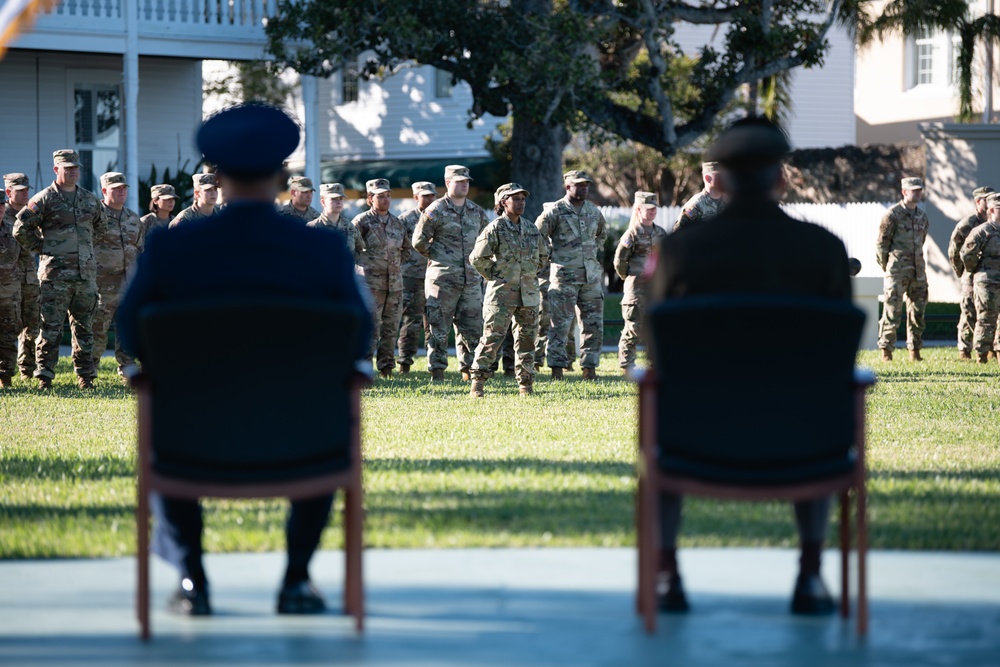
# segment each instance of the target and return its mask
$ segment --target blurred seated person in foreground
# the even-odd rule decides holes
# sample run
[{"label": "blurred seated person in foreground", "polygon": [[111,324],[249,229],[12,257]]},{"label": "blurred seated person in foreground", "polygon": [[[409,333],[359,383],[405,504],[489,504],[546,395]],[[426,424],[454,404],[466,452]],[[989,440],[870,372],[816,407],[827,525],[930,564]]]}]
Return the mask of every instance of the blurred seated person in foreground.
[{"label": "blurred seated person in foreground", "polygon": [[[366,354],[371,334],[370,318],[353,270],[353,260],[341,234],[311,228],[277,212],[272,202],[284,180],[281,163],[299,144],[299,127],[279,108],[249,104],[228,108],[207,120],[198,132],[197,143],[206,160],[218,165],[218,178],[229,205],[222,211],[150,236],[118,310],[118,331],[125,349],[142,359],[143,352],[138,335],[139,312],[146,304],[192,302],[212,297],[279,296],[313,298],[354,305],[363,316],[356,349],[342,351],[359,360]],[[181,584],[170,600],[169,610],[184,615],[206,615],[211,613],[206,575],[202,563],[202,514],[198,501],[174,499],[153,494],[151,501],[156,520],[152,549],[180,571]],[[288,564],[278,600],[278,613],[318,613],[325,609],[324,601],[309,579],[308,565],[330,515],[332,493],[292,503],[286,529]],[[253,322],[248,322],[244,335],[253,335]],[[212,381],[210,377],[192,378],[192,382]]]},{"label": "blurred seated person in foreground", "polygon": [[[709,150],[706,159],[720,164],[719,181],[729,204],[711,223],[681,229],[663,239],[651,285],[650,307],[663,300],[719,293],[795,295],[851,300],[850,269],[844,244],[833,234],[816,225],[795,220],[782,211],[776,202],[786,183],[781,159],[791,148],[782,131],[765,119],[749,118],[732,123]],[[828,526],[830,498],[793,503],[801,550],[800,569],[791,605],[793,614],[827,614],[833,612],[834,604],[820,577],[820,558]],[[676,540],[681,520],[681,496],[661,494],[661,542],[658,602],[662,611],[685,611],[688,607],[676,560]],[[754,354],[754,349],[702,350],[706,354]],[[789,348],[789,354],[805,354],[804,341],[799,341],[800,348]],[[739,341],[739,322],[733,322],[733,340]]]}]

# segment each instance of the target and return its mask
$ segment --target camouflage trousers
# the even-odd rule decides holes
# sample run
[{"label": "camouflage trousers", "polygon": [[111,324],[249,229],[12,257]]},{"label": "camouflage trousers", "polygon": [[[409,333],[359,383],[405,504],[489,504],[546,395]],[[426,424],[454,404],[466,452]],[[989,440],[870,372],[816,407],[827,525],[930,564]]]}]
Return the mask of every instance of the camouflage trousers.
[{"label": "camouflage trousers", "polygon": [[[514,348],[514,338],[513,325],[509,325],[502,343],[498,357],[499,358],[495,358],[489,369],[491,372],[495,372],[499,369],[501,360],[505,371],[509,369],[516,370],[517,365]],[[536,336],[537,334],[537,325],[536,327]]]},{"label": "camouflage trousers", "polygon": [[459,284],[446,280],[432,280],[428,278],[425,283],[426,295],[426,312],[431,336],[427,345],[428,355],[428,370],[447,369],[448,335],[454,325],[457,361],[461,370],[470,369],[474,359],[474,347],[482,334],[483,293],[480,281],[463,282]]},{"label": "camouflage trousers", "polygon": [[94,378],[96,373],[93,357],[93,318],[98,302],[98,292],[95,279],[87,280],[77,280],[41,281],[39,287],[39,305],[41,320],[41,331],[36,343],[36,377],[54,378],[65,319],[68,313],[73,337],[76,343],[73,350],[73,361],[76,374],[81,377]]},{"label": "camouflage trousers", "polygon": [[373,328],[372,341],[366,360],[371,361],[374,355],[376,368],[380,371],[391,370],[395,364],[393,354],[395,346],[402,305],[402,291],[393,291],[374,289],[370,289],[373,302]]},{"label": "camouflage trousers", "polygon": [[540,299],[538,332],[535,347],[535,364],[539,366],[544,366],[546,359],[546,351],[548,336],[548,331],[550,324],[550,315],[548,295],[549,281],[547,271],[544,278],[539,278],[539,289]]},{"label": "camouflage trousers", "polygon": [[642,325],[641,319],[645,313],[646,303],[645,296],[639,296],[637,302],[621,305],[624,322],[624,326],[619,340],[618,351],[619,367],[624,368],[629,368],[635,365],[637,353],[637,347],[641,340],[640,334]]},{"label": "camouflage trousers", "polygon": [[[100,359],[107,347],[108,333],[113,324],[118,305],[124,288],[124,274],[115,276],[98,276],[97,280],[98,292],[98,306],[95,312],[92,325],[93,333],[93,355],[95,368],[99,366]],[[135,359],[123,351],[116,334],[115,355],[120,376],[125,367],[135,363]],[[74,337],[74,349],[79,345]]]},{"label": "camouflage trousers", "polygon": [[20,347],[18,358],[18,364],[22,373],[28,376],[32,376],[36,367],[35,352],[35,343],[40,331],[39,294],[39,285],[35,282],[21,282],[21,306],[20,310],[21,324],[18,340]]},{"label": "camouflage trousers", "polygon": [[958,337],[957,347],[959,351],[971,352],[975,326],[977,320],[973,284],[966,279],[972,277],[967,274],[961,277],[960,314],[957,333]]},{"label": "camouflage trousers", "polygon": [[973,342],[973,348],[979,354],[986,353],[993,349],[997,349],[996,340],[998,335],[997,320],[1000,315],[1000,283],[992,282],[977,282],[974,286],[974,295],[976,311],[976,321]]},{"label": "camouflage trousers", "polygon": [[9,378],[17,374],[17,340],[20,329],[20,310],[21,306],[20,281],[15,280],[10,283],[0,283],[0,376]]},{"label": "camouflage trousers", "polygon": [[534,375],[534,361],[535,339],[538,326],[538,306],[518,306],[496,303],[485,303],[483,310],[483,334],[475,351],[475,357],[471,368],[476,371],[489,371],[493,368],[509,330],[513,331],[513,346],[517,361],[515,372],[520,384],[530,384]]},{"label": "camouflage trousers", "polygon": [[602,286],[596,282],[588,284],[563,284],[556,280],[550,283],[548,295],[551,318],[547,347],[548,366],[552,367],[567,368],[571,362],[566,350],[574,315],[579,317],[582,331],[580,355],[581,367],[586,368],[596,368],[599,364],[603,338],[604,297]]},{"label": "camouflage trousers", "polygon": [[883,349],[892,349],[896,346],[897,330],[901,320],[905,301],[907,320],[907,347],[912,350],[923,349],[922,336],[925,326],[924,316],[928,298],[928,288],[926,279],[918,280],[911,271],[902,275],[886,276],[884,280],[884,296],[883,315],[879,322],[879,333],[878,348]]},{"label": "camouflage trousers", "polygon": [[403,283],[404,287],[402,295],[402,315],[397,343],[398,352],[397,361],[400,365],[412,366],[418,346],[420,330],[423,330],[425,343],[429,340],[430,334],[426,314],[426,296],[424,290],[424,279],[404,278]]}]

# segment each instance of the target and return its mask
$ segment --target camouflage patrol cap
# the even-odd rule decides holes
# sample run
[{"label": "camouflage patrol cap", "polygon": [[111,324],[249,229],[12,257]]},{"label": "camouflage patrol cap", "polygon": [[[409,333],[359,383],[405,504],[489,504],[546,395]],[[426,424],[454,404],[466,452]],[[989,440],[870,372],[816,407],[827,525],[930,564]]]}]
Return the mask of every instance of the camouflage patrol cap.
[{"label": "camouflage patrol cap", "polygon": [[720,133],[717,139],[705,154],[706,161],[715,162],[723,167],[741,170],[750,170],[777,164],[791,149],[790,143],[782,130],[775,124],[763,118],[755,117],[747,117],[733,123]]},{"label": "camouflage patrol cap", "polygon": [[467,167],[460,165],[449,165],[445,167],[444,177],[446,181],[461,180],[471,181],[472,179],[469,174],[469,170]]},{"label": "camouflage patrol cap", "polygon": [[382,193],[391,191],[389,180],[382,178],[378,179],[373,179],[366,182],[366,192],[369,194],[376,195]]},{"label": "camouflage patrol cap", "polygon": [[702,162],[701,167],[703,176],[706,175],[719,172],[721,168],[721,166],[718,162],[710,161],[708,162]]},{"label": "camouflage patrol cap", "polygon": [[432,182],[421,181],[413,183],[411,187],[413,195],[415,196],[427,194],[436,195],[437,193],[435,186]]},{"label": "camouflage patrol cap", "polygon": [[594,181],[586,171],[578,170],[572,170],[567,172],[563,176],[564,184],[573,184],[585,182],[593,183]]},{"label": "camouflage patrol cap", "polygon": [[987,207],[992,209],[995,208],[1000,208],[1000,193],[990,193],[986,198],[987,203]]},{"label": "camouflage patrol cap", "polygon": [[288,181],[289,189],[301,191],[313,191],[314,189],[311,179],[303,176],[294,176]]},{"label": "camouflage patrol cap", "polygon": [[53,152],[53,161],[55,166],[66,166],[70,167],[74,166],[78,167],[81,166],[79,156],[75,150],[69,149],[61,149]]},{"label": "camouflage patrol cap", "polygon": [[120,187],[127,187],[126,177],[125,174],[118,172],[106,172],[100,176],[100,184],[102,189],[112,189]]},{"label": "camouflage patrol cap", "polygon": [[639,191],[635,193],[634,199],[634,203],[636,206],[640,206],[648,208],[654,208],[658,207],[658,199],[656,193]]},{"label": "camouflage patrol cap", "polygon": [[173,186],[168,184],[161,184],[152,186],[151,191],[151,199],[164,198],[170,198],[179,199]]},{"label": "camouflage patrol cap", "polygon": [[339,183],[325,183],[320,185],[320,191],[321,197],[345,198],[344,186]]},{"label": "camouflage patrol cap", "polygon": [[994,192],[994,188],[987,186],[983,186],[975,189],[972,194],[973,199],[976,200],[986,199],[989,194]]},{"label": "camouflage patrol cap", "polygon": [[517,183],[512,182],[502,185],[495,190],[494,199],[495,205],[500,204],[503,199],[518,193],[524,193],[525,197],[530,196],[530,192]]},{"label": "camouflage patrol cap", "polygon": [[5,188],[13,190],[29,189],[30,185],[28,177],[22,173],[15,172],[6,174],[3,176]]},{"label": "camouflage patrol cap", "polygon": [[909,177],[907,178],[903,178],[901,182],[901,186],[903,190],[910,190],[923,189],[924,185],[921,178],[913,177]]},{"label": "camouflage patrol cap", "polygon": [[201,190],[205,190],[217,187],[216,175],[212,173],[200,173],[193,176],[194,188]]}]

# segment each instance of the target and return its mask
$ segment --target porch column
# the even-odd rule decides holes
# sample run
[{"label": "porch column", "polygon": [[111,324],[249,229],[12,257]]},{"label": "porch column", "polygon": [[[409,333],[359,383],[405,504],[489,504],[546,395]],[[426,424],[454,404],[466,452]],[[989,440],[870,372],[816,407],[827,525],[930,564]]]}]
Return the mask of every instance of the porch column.
[{"label": "porch column", "polygon": [[126,206],[137,212],[141,217],[145,212],[139,210],[139,177],[138,138],[138,117],[137,110],[139,83],[138,52],[138,8],[135,2],[122,2],[121,6],[126,18],[126,48],[123,57],[124,119],[125,153],[125,166],[124,171],[129,188]]},{"label": "porch column", "polygon": [[320,158],[318,140],[318,84],[315,76],[307,75],[301,75],[300,80],[303,100],[304,114],[304,140],[305,162],[304,175],[312,180],[316,189],[315,198],[318,202],[318,194],[320,182]]}]

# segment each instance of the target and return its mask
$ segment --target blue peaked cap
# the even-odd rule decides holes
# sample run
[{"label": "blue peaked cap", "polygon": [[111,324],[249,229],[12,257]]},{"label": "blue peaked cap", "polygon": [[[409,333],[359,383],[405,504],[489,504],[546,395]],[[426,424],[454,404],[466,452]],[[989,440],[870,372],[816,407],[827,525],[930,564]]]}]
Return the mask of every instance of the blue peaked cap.
[{"label": "blue peaked cap", "polygon": [[237,179],[249,179],[263,177],[276,173],[282,168],[284,160],[297,148],[300,137],[300,129],[297,123],[284,111],[274,106],[258,103],[248,103],[229,107],[213,115],[203,123],[196,136],[196,144],[206,161],[217,166],[222,173]]}]

